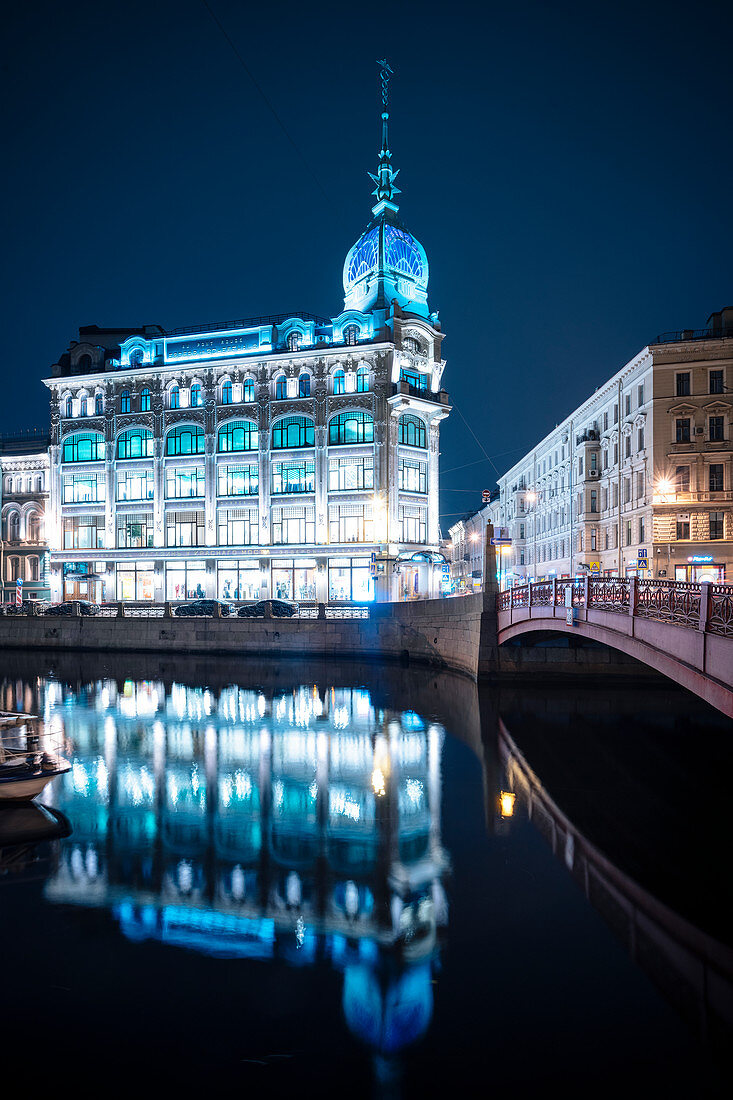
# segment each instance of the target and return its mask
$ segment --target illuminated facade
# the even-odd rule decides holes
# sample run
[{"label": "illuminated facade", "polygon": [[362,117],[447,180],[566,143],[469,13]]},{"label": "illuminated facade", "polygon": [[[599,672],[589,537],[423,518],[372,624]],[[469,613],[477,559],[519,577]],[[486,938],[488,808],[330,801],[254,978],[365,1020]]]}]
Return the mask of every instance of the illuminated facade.
[{"label": "illuminated facade", "polygon": [[323,602],[393,599],[440,594],[438,503],[439,424],[450,410],[442,387],[441,328],[427,304],[428,264],[424,248],[399,222],[385,111],[372,221],[349,252],[344,267],[344,311],[330,319],[302,313],[266,317],[169,332],[155,326],[118,330],[85,327],[46,379],[51,401],[51,584],[54,598],[89,597],[110,600],[176,600],[200,596],[247,600],[278,597]]}]

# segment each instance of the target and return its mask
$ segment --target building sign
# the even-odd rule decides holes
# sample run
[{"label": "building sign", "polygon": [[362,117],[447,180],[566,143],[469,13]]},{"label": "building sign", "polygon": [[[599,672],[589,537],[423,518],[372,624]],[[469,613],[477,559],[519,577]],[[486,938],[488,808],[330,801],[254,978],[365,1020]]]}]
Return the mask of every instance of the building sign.
[{"label": "building sign", "polygon": [[695,556],[689,556],[687,559],[688,562],[698,564],[713,563],[713,555]]},{"label": "building sign", "polygon": [[260,346],[260,329],[252,331],[238,332],[222,336],[217,336],[194,339],[174,340],[168,339],[165,343],[165,358],[167,362],[234,356],[258,350]]}]

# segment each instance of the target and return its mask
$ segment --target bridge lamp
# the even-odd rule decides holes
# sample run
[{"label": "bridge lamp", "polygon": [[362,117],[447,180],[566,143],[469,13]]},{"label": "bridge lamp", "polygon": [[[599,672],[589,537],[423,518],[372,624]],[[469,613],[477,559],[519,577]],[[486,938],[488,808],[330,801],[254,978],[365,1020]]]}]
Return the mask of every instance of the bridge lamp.
[{"label": "bridge lamp", "polygon": [[501,817],[505,819],[513,816],[516,796],[515,793],[503,791],[500,792],[499,805]]}]

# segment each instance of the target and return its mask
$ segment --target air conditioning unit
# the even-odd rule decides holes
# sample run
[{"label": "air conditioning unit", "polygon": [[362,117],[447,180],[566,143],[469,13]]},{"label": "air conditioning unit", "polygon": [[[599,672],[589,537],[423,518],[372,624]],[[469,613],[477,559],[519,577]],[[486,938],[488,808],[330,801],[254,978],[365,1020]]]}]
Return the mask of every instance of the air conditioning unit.
[{"label": "air conditioning unit", "polygon": [[592,469],[588,471],[588,473],[590,478],[597,478],[598,476],[598,471]]}]

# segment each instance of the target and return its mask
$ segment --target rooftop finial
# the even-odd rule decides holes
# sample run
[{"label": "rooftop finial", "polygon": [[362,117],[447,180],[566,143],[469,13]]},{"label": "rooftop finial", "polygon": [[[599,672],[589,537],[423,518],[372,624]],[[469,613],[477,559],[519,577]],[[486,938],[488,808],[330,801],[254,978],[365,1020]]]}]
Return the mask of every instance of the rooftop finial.
[{"label": "rooftop finial", "polygon": [[389,84],[393,71],[386,58],[376,62],[380,70],[382,109],[382,147],[380,151],[377,175],[368,173],[377,186],[373,192],[377,200],[377,208],[385,200],[391,203],[396,195],[400,193],[400,189],[396,187],[395,181],[400,169],[393,170],[390,163],[392,154],[389,148],[388,134],[389,106]]}]

